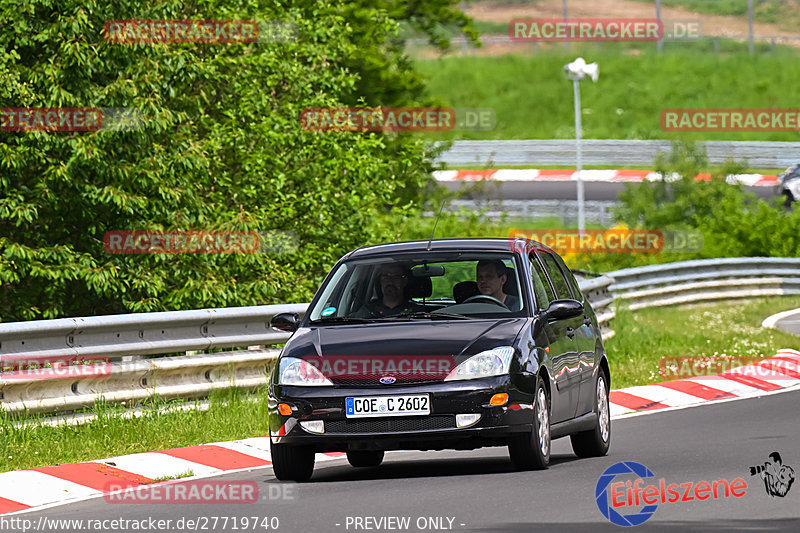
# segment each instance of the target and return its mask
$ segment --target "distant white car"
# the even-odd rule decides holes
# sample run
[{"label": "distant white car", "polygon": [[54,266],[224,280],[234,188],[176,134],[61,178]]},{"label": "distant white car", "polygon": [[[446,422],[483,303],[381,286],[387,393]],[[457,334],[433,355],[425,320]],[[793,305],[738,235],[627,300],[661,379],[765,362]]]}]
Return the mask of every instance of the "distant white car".
[{"label": "distant white car", "polygon": [[783,173],[778,176],[778,186],[779,194],[786,196],[784,207],[790,209],[793,201],[800,201],[800,164],[794,164],[788,168]]}]

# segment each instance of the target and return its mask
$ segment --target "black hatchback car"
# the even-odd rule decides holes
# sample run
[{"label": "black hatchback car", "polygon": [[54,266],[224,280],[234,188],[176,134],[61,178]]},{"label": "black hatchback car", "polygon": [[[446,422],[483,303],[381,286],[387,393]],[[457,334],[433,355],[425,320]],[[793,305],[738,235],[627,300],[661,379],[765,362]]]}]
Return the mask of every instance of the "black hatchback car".
[{"label": "black hatchback car", "polygon": [[283,348],[269,383],[269,426],[274,473],[277,479],[303,481],[312,477],[316,452],[345,452],[352,466],[378,466],[387,450],[473,449],[485,446],[506,446],[516,469],[544,469],[549,465],[551,439],[570,436],[574,452],[581,457],[606,455],[611,435],[609,409],[610,371],[596,316],[571,272],[556,253],[533,240],[496,239],[452,239],[389,244],[360,248],[341,258],[325,279],[302,319],[292,314],[277,314],[270,324],[276,329],[295,332]]}]

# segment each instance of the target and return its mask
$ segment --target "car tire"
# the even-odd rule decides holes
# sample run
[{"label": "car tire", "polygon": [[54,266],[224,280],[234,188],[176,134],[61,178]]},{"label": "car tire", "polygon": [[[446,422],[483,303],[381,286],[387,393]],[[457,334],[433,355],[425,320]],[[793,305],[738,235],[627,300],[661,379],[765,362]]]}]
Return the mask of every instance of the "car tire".
[{"label": "car tire", "polygon": [[611,426],[609,406],[609,397],[608,380],[602,369],[598,374],[595,387],[595,399],[593,411],[596,416],[595,428],[571,435],[570,437],[573,450],[578,457],[598,457],[606,455],[609,449],[611,437]]},{"label": "car tire", "polygon": [[315,454],[313,448],[302,446],[294,446],[278,444],[271,444],[271,450],[272,464],[275,477],[279,480],[284,481],[292,481],[301,482],[309,480],[313,473],[315,462]]},{"label": "car tire", "polygon": [[355,451],[347,451],[346,455],[349,462],[353,467],[376,467],[380,465],[384,458],[384,451],[380,450],[376,451],[370,450],[359,450]]},{"label": "car tire", "polygon": [[508,445],[510,458],[516,470],[540,470],[548,468],[550,459],[551,440],[550,435],[550,416],[547,392],[542,381],[540,379],[534,397],[534,414],[532,431],[514,435],[510,440]]}]

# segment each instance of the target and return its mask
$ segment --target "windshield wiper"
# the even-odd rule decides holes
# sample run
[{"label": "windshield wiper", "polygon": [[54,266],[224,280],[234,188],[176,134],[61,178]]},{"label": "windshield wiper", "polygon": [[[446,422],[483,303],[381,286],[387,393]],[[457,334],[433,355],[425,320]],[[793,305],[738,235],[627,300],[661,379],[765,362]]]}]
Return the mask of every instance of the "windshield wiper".
[{"label": "windshield wiper", "polygon": [[400,317],[417,318],[442,319],[448,319],[446,320],[455,319],[468,320],[471,318],[463,314],[447,313],[441,313],[437,312],[435,313],[422,311],[405,314],[396,315]]},{"label": "windshield wiper", "polygon": [[365,323],[371,323],[381,320],[379,319],[360,317],[325,317],[315,320],[311,320],[309,324],[342,324]]}]

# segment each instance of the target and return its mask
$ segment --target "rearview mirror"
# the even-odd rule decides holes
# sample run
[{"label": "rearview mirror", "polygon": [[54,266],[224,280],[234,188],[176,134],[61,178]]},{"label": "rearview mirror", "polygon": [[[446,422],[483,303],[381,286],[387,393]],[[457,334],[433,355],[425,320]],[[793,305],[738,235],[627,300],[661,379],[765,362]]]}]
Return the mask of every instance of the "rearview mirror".
[{"label": "rearview mirror", "polygon": [[445,267],[441,265],[429,265],[425,264],[425,265],[412,268],[411,272],[413,277],[433,277],[444,276],[445,272]]},{"label": "rearview mirror", "polygon": [[552,301],[544,313],[544,317],[548,320],[559,320],[573,318],[583,313],[584,307],[582,303],[573,299],[561,299]]}]

